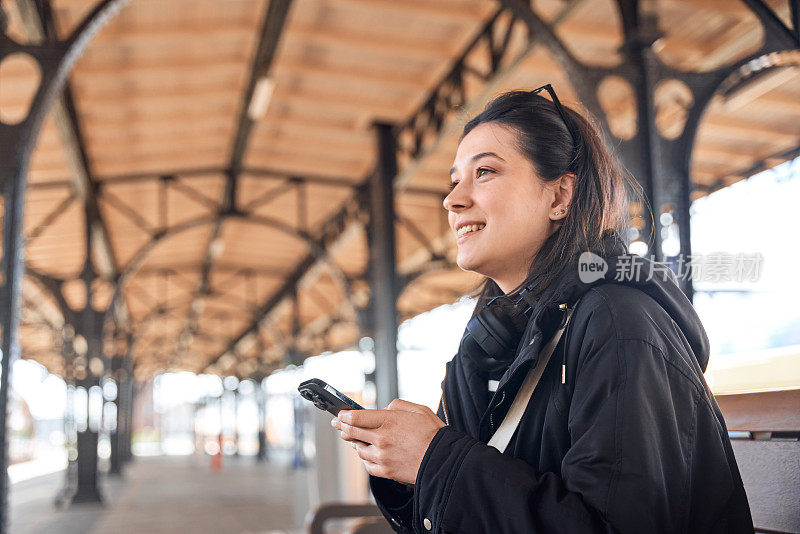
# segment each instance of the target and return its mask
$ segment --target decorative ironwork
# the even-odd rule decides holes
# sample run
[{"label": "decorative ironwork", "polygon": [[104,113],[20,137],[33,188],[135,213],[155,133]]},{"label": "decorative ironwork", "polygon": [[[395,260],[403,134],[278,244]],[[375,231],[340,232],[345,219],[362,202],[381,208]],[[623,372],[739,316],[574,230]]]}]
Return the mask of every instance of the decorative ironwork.
[{"label": "decorative ironwork", "polygon": [[[16,42],[6,34],[7,25],[4,13],[0,39],[0,63],[11,54],[22,54],[35,61],[42,76],[27,116],[17,124],[0,123],[0,178],[6,214],[3,223],[3,255],[2,260],[3,284],[0,296],[0,322],[2,326],[2,375],[0,383],[0,472],[5,473],[7,462],[6,411],[11,364],[19,355],[19,341],[18,336],[22,278],[24,270],[22,224],[27,170],[34,145],[46,114],[64,87],[69,71],[95,33],[125,4],[125,0],[103,0],[80,22],[70,36],[62,42],[52,38],[38,44],[24,44]],[[5,531],[7,514],[7,477],[1,476],[0,484],[0,531]]]}]

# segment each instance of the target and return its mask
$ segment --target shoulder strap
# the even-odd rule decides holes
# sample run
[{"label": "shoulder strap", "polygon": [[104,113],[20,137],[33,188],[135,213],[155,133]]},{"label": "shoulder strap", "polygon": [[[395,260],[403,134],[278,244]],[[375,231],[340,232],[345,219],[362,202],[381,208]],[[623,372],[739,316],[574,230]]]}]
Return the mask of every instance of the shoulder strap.
[{"label": "shoulder strap", "polygon": [[541,350],[537,364],[528,373],[504,419],[487,444],[496,448],[502,453],[506,448],[519,424],[526,408],[555,348],[568,324],[575,306],[567,311],[567,316],[563,325],[555,334],[549,343]]}]

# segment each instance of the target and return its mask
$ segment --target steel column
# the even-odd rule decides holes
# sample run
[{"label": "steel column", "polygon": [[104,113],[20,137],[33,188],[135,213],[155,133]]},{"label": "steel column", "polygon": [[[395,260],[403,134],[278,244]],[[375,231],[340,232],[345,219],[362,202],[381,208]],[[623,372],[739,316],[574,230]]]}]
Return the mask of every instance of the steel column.
[{"label": "steel column", "polygon": [[24,265],[23,252],[22,225],[27,171],[32,151],[45,116],[56,98],[63,88],[69,71],[92,37],[124,4],[126,0],[103,0],[96,6],[67,39],[61,42],[50,40],[40,44],[20,44],[7,36],[7,17],[0,7],[0,63],[9,55],[16,53],[24,54],[37,63],[41,74],[41,81],[26,117],[17,124],[0,123],[0,186],[4,198],[5,216],[3,222],[2,290],[0,290],[0,348],[2,352],[2,375],[0,379],[0,489],[0,533],[6,531],[8,522],[7,437],[6,433],[8,388],[10,381],[11,364],[19,353],[19,329],[21,288]]},{"label": "steel column", "polygon": [[391,401],[399,396],[397,368],[397,340],[398,314],[396,305],[398,283],[396,269],[394,192],[394,180],[397,174],[397,145],[393,127],[387,124],[375,124],[379,157],[376,172],[371,176],[369,190],[370,200],[369,245],[371,300],[371,309],[374,315],[375,351],[377,401],[378,408],[385,408]]},{"label": "steel column", "polygon": [[[641,232],[643,239],[649,246],[647,255],[655,260],[661,260],[662,240],[658,220],[659,216],[658,208],[662,203],[662,192],[659,187],[663,181],[659,137],[655,123],[654,82],[658,81],[654,67],[658,64],[651,46],[657,38],[656,20],[649,20],[650,26],[644,25],[636,2],[621,2],[620,10],[625,39],[623,51],[629,73],[628,80],[633,87],[636,100],[637,114],[637,128],[635,136],[621,147],[620,158],[628,168],[636,170],[636,179],[641,185],[644,193],[646,204],[641,215],[644,222]],[[653,209],[653,214],[649,213],[647,209]]]},{"label": "steel column", "polygon": [[137,390],[132,367],[129,359],[127,363],[127,377],[125,390],[126,406],[124,413],[124,434],[121,442],[122,444],[123,459],[126,464],[133,460],[132,447],[132,437],[134,426],[135,405],[137,397]]},{"label": "steel column", "polygon": [[74,413],[74,397],[75,389],[74,366],[75,353],[73,344],[74,336],[74,330],[71,325],[65,324],[62,333],[62,355],[64,359],[64,379],[66,386],[66,399],[63,424],[64,424],[65,447],[67,452],[68,463],[64,479],[64,486],[57,494],[55,500],[56,506],[61,506],[68,502],[73,493],[77,470],[77,437]]},{"label": "steel column", "polygon": [[0,178],[5,206],[5,214],[3,222],[3,243],[2,266],[3,285],[0,291],[0,324],[1,332],[0,349],[2,353],[2,368],[0,372],[0,431],[3,435],[0,444],[0,531],[5,532],[7,521],[7,504],[8,482],[7,473],[8,457],[7,436],[6,432],[9,388],[12,364],[19,356],[19,334],[21,291],[24,264],[22,231],[25,185],[25,178],[30,155],[33,145],[33,135],[31,132],[28,139],[21,139],[14,158],[10,166],[3,165],[0,169]]},{"label": "steel column", "polygon": [[239,388],[238,383],[236,387],[232,390],[233,412],[233,440],[235,447],[233,455],[235,456],[239,456],[239,444],[238,413],[240,397]]},{"label": "steel column", "polygon": [[264,462],[268,460],[268,447],[266,427],[266,392],[263,377],[255,380],[256,386],[256,395],[258,423],[258,445],[257,462]]},{"label": "steel column", "polygon": [[126,415],[128,408],[128,397],[124,394],[129,378],[126,368],[131,349],[131,337],[127,336],[124,354],[116,354],[111,361],[111,375],[117,386],[117,394],[114,402],[116,406],[116,426],[110,436],[111,446],[111,453],[109,474],[121,475],[125,459]]},{"label": "steel column", "polygon": [[[87,307],[79,313],[80,319],[80,325],[78,332],[86,339],[87,349],[84,377],[77,380],[77,384],[85,388],[87,392],[87,421],[86,430],[78,432],[77,484],[75,492],[71,500],[71,504],[76,504],[90,502],[102,502],[102,496],[98,484],[98,459],[97,446],[100,427],[100,423],[93,421],[91,409],[91,394],[92,388],[100,386],[100,380],[104,366],[102,343],[103,339],[103,313],[93,310],[89,304],[91,300],[90,295],[87,299]],[[91,294],[89,288],[91,284],[90,277],[86,276],[87,286],[87,294]]]}]

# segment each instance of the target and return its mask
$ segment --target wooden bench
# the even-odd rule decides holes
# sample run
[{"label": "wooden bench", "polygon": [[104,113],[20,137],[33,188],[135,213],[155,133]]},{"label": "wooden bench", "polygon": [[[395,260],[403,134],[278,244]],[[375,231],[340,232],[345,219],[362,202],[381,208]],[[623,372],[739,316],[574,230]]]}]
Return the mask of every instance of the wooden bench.
[{"label": "wooden bench", "polygon": [[727,427],[732,436],[731,441],[750,505],[756,532],[775,533],[800,533],[800,439],[800,389],[789,390],[739,394],[719,395],[715,397],[725,419]]}]

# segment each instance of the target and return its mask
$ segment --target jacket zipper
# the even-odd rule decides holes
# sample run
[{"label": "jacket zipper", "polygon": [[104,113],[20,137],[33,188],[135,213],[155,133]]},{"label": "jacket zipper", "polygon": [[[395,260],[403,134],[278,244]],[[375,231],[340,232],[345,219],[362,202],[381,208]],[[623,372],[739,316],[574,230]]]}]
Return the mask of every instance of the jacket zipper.
[{"label": "jacket zipper", "polygon": [[501,403],[502,404],[505,398],[505,391],[504,389],[501,393],[501,397],[499,401],[492,407],[490,408],[489,417],[490,430],[490,434],[494,434],[493,413],[494,409],[498,407]]},{"label": "jacket zipper", "polygon": [[443,411],[444,416],[446,425],[449,426],[449,416],[448,418],[446,403],[445,399],[444,388],[442,391],[442,395],[441,399]]}]

